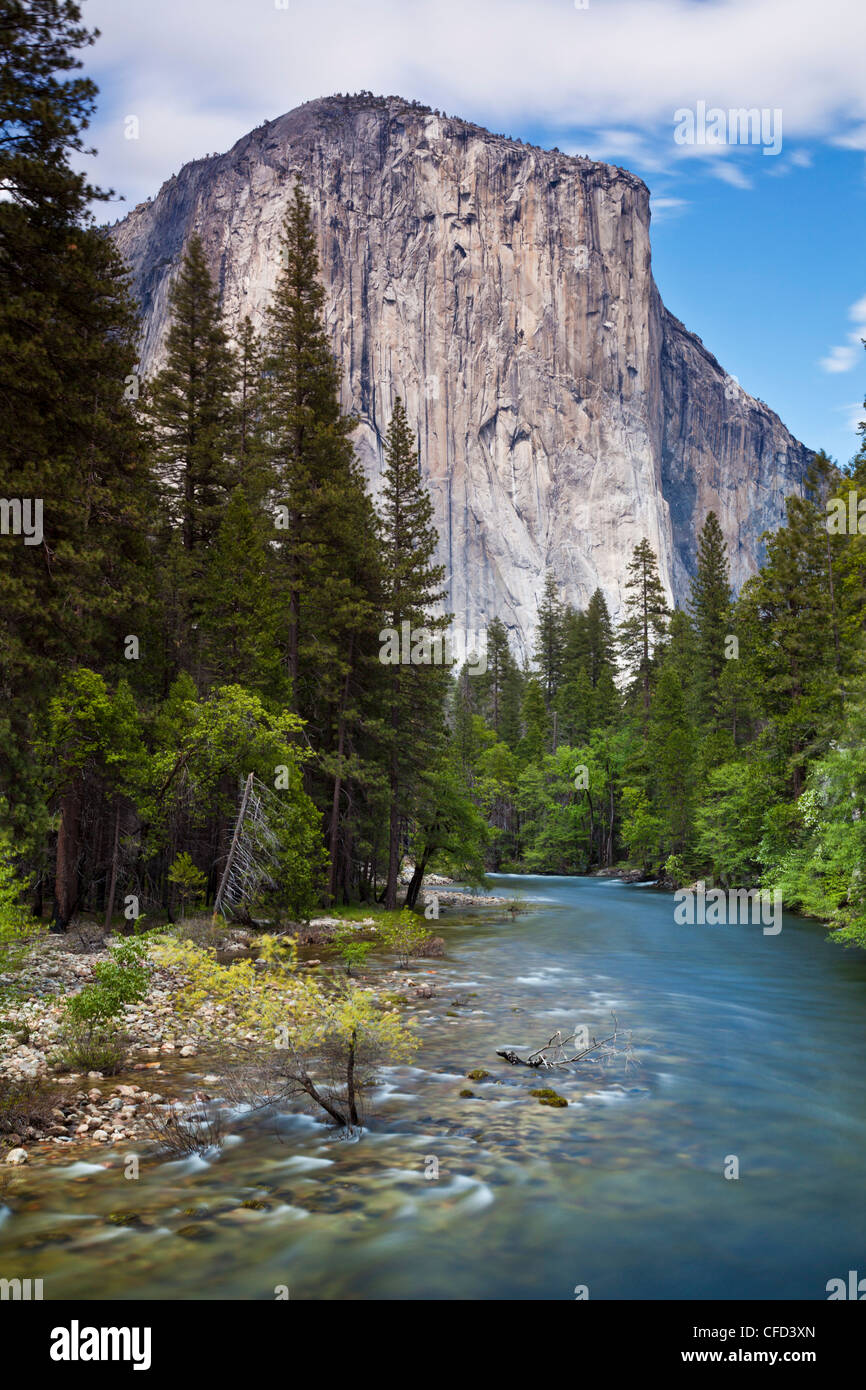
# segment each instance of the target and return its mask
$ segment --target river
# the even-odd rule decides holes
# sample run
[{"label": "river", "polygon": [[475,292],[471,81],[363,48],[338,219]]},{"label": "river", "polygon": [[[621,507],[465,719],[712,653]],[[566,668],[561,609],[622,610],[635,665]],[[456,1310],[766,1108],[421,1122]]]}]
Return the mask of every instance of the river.
[{"label": "river", "polygon": [[[0,1211],[3,1273],[43,1278],[45,1298],[273,1299],[279,1291],[294,1299],[573,1299],[583,1286],[591,1299],[825,1299],[827,1280],[866,1269],[866,955],[836,946],[817,924],[786,915],[780,935],[763,935],[760,926],[676,925],[672,896],[611,879],[494,877],[491,890],[534,899],[519,916],[436,924],[448,945],[445,959],[423,962],[412,977],[436,982],[436,999],[411,1005],[424,1044],[413,1065],[382,1071],[362,1140],[348,1142],[307,1114],[233,1115],[224,1149],[213,1161],[143,1162],[139,1179],[124,1178],[124,1154],[36,1168],[22,1176],[12,1210]],[[525,1054],[556,1031],[584,1024],[599,1037],[608,1032],[612,1011],[633,1041],[634,1061],[588,1062],[546,1076],[501,1062],[495,1049],[506,1044]],[[542,1105],[528,1093],[549,1084],[570,1103],[561,1109]],[[106,1217],[113,1211],[135,1212],[136,1225],[115,1226]],[[480,1066],[491,1073],[486,1081],[467,1081],[466,1072]]]}]

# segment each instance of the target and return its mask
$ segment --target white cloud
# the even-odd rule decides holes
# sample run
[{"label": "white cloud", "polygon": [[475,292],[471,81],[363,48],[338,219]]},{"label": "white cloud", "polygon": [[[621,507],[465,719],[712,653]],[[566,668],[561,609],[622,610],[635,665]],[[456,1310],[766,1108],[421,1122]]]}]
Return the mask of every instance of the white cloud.
[{"label": "white cloud", "polygon": [[671,196],[655,196],[651,197],[651,209],[653,220],[655,224],[661,221],[666,221],[673,217],[677,216],[690,205],[689,200]]},{"label": "white cloud", "polygon": [[746,175],[741,167],[732,163],[723,163],[719,161],[712,167],[710,172],[716,177],[736,188],[743,189],[749,189],[753,187],[752,180]]},{"label": "white cloud", "polygon": [[[101,151],[94,175],[138,200],[183,162],[216,147],[225,148],[255,125],[319,95],[364,89],[413,97],[511,134],[533,125],[553,132],[553,143],[565,144],[579,131],[613,132],[622,155],[634,157],[674,163],[673,112],[700,99],[727,109],[756,106],[783,109],[785,139],[824,139],[856,148],[866,127],[866,88],[862,76],[866,5],[856,0],[635,0],[591,0],[588,10],[576,10],[572,0],[369,0],[290,0],[289,9],[278,9],[272,0],[85,0],[85,17],[103,36],[86,56],[87,66],[104,89],[104,105],[91,133]],[[126,113],[140,115],[141,139],[124,142],[118,124]]]},{"label": "white cloud", "polygon": [[856,350],[853,346],[843,345],[830,348],[828,355],[820,360],[820,365],[824,371],[833,374],[850,371],[855,365],[857,358]]},{"label": "white cloud", "polygon": [[864,417],[864,403],[860,401],[845,404],[837,409],[845,414],[848,428],[853,432],[858,433]]},{"label": "white cloud", "polygon": [[850,306],[847,317],[855,324],[854,331],[848,333],[846,343],[832,347],[829,352],[819,363],[823,370],[832,374],[843,373],[849,371],[862,360],[860,356],[863,350],[863,339],[866,339],[866,294]]}]

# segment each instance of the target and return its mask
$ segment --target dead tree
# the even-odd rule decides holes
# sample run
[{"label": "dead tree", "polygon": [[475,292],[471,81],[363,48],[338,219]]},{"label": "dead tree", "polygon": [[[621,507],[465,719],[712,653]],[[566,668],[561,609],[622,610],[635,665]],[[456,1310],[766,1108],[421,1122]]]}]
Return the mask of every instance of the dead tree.
[{"label": "dead tree", "polygon": [[[621,1050],[618,1044],[621,1036],[616,1015],[613,1014],[613,1033],[598,1041],[594,1036],[585,1047],[576,1042],[580,1034],[582,1044],[584,1029],[578,1029],[564,1037],[560,1029],[542,1046],[523,1058],[510,1048],[498,1049],[497,1054],[512,1065],[522,1065],[535,1069],[551,1069],[572,1065],[593,1054],[599,1054],[603,1061],[619,1055],[624,1055],[626,1067],[632,1062],[637,1062],[632,1053],[631,1034],[626,1035],[626,1043]],[[579,1048],[570,1055],[569,1044]]]},{"label": "dead tree", "polygon": [[261,889],[274,886],[278,868],[279,839],[271,823],[273,798],[269,789],[250,772],[246,780],[229,852],[214,903],[213,921],[227,908],[238,914],[253,903]]}]

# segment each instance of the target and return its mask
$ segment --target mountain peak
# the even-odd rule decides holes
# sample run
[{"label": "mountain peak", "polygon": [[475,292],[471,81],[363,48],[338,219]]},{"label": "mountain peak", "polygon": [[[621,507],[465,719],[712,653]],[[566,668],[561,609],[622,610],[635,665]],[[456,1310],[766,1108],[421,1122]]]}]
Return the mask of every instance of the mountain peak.
[{"label": "mountain peak", "polygon": [[142,367],[147,372],[161,360],[172,276],[191,233],[200,233],[230,325],[248,316],[260,327],[279,272],[280,229],[297,179],[310,197],[317,231],[333,349],[342,366],[344,406],[358,417],[355,445],[375,488],[382,471],[383,437],[398,394],[416,428],[421,462],[433,500],[449,591],[447,607],[470,633],[498,613],[525,652],[531,645],[544,573],[551,569],[567,599],[582,607],[599,587],[615,615],[622,609],[621,579],[634,544],[646,536],[657,553],[667,593],[681,602],[687,597],[696,534],[709,510],[717,511],[729,548],[736,586],[757,568],[763,531],[779,525],[786,495],[798,489],[810,456],[768,408],[741,389],[697,337],[665,310],[652,277],[647,186],[630,171],[522,143],[400,97],[362,93],[319,98],[253,130],[224,155],[189,164],[111,232],[129,263],[144,313]]}]

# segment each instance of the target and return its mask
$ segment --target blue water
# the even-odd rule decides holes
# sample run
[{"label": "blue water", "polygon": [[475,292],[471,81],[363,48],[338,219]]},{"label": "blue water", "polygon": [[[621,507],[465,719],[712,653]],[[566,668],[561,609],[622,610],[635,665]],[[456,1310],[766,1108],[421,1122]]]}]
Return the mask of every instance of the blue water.
[{"label": "blue water", "polygon": [[[501,877],[498,891],[541,899],[521,915],[438,928],[448,943],[445,960],[421,962],[412,977],[436,983],[436,999],[411,1006],[424,1044],[413,1065],[382,1071],[368,1133],[349,1144],[306,1115],[242,1118],[221,1158],[210,1164],[145,1163],[139,1184],[123,1183],[119,1168],[39,1177],[39,1202],[3,1223],[3,1241],[20,1243],[16,1269],[49,1280],[45,1297],[270,1298],[285,1284],[292,1298],[569,1299],[585,1284],[592,1299],[825,1299],[827,1280],[866,1269],[866,956],[836,946],[819,925],[786,915],[780,935],[764,936],[759,926],[678,926],[672,896],[610,880]],[[584,1024],[599,1037],[609,1031],[612,1011],[631,1038],[635,1062],[585,1063],[545,1076],[501,1062],[495,1049],[508,1044],[524,1055],[556,1031]],[[136,1206],[143,1215],[138,1229],[107,1229],[105,1211]],[[176,1234],[193,1205],[203,1213],[204,1239],[188,1241]],[[549,1084],[570,1101],[567,1108],[542,1107],[528,1092]],[[72,1239],[34,1248],[33,1234],[66,1225]],[[238,1215],[238,1205],[252,1194],[268,1202],[265,1210]],[[464,1073],[479,1066],[491,1072],[485,1082],[468,1081]]]}]

